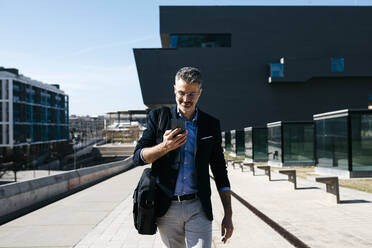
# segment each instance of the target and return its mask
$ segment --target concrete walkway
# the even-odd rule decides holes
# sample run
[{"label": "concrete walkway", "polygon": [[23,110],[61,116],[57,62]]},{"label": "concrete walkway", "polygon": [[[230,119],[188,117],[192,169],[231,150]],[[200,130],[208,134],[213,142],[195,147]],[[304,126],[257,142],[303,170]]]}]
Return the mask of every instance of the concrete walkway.
[{"label": "concrete walkway", "polygon": [[[133,226],[132,211],[132,193],[144,167],[140,167],[121,174],[85,190],[40,209],[6,224],[0,227],[0,247],[77,247],[82,248],[87,247],[91,248],[118,247],[162,247],[159,234],[148,236],[138,235]],[[283,239],[274,231],[237,201],[233,200],[235,226],[236,230],[233,237],[226,246],[221,244],[220,227],[223,211],[219,196],[213,186],[213,196],[215,220],[213,224],[213,247],[245,247],[248,240],[251,247],[291,247],[288,242]]]},{"label": "concrete walkway", "polygon": [[[144,167],[139,167],[121,174],[85,190],[40,209],[6,224],[0,227],[0,247],[56,247],[99,248],[162,247],[159,234],[148,236],[138,235],[133,226],[132,211],[132,193]],[[323,185],[298,179],[298,187],[307,189],[293,190],[292,184],[284,180],[285,176],[273,173],[271,182],[257,170],[258,176],[229,167],[229,174],[233,191],[283,227],[305,243],[311,247],[372,247],[372,220],[372,194],[346,189],[341,189],[341,199],[343,203],[337,205],[333,196],[325,192]],[[213,223],[213,247],[255,248],[270,247],[294,247],[275,231],[234,198],[232,199],[235,231],[228,244],[221,244],[220,225],[223,215],[223,209],[218,195],[212,182],[212,197],[215,219]]]}]

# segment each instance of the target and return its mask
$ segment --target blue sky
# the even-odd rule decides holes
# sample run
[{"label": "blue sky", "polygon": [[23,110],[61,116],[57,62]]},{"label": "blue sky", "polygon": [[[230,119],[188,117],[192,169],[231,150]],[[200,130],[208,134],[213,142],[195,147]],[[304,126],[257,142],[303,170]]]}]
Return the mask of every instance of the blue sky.
[{"label": "blue sky", "polygon": [[202,0],[196,1],[172,0],[77,0],[0,0],[0,66],[18,68],[23,75],[47,83],[57,83],[70,96],[70,114],[87,115],[103,114],[110,111],[147,108],[143,103],[132,48],[161,48],[159,29],[159,5],[356,5],[372,5],[372,0],[251,0]]}]

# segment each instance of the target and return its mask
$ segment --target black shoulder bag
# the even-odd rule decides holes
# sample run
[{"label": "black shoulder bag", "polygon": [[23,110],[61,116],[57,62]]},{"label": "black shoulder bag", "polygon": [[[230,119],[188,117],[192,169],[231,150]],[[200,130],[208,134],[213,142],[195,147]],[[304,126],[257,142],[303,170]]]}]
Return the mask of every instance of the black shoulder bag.
[{"label": "black shoulder bag", "polygon": [[[155,208],[156,188],[156,177],[153,176],[151,172],[151,168],[145,168],[135,190],[133,196],[133,211],[134,225],[137,230],[139,234],[147,235],[151,235],[155,234],[157,229],[156,220]],[[164,107],[159,110],[157,133],[156,136],[156,143],[160,143],[162,140],[162,136],[166,128],[166,125],[170,117],[170,111],[168,107]]]}]

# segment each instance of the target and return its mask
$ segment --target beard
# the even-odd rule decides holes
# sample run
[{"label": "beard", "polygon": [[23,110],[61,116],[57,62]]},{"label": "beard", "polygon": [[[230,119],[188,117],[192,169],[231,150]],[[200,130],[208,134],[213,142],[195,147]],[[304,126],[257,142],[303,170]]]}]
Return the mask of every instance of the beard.
[{"label": "beard", "polygon": [[183,102],[178,104],[180,109],[184,112],[188,112],[193,110],[194,108],[194,103],[192,102]]}]

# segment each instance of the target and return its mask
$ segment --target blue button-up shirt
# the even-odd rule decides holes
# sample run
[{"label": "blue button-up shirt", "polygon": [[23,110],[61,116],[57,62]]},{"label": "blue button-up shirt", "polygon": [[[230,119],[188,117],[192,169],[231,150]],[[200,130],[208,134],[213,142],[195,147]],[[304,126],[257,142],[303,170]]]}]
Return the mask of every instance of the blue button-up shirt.
[{"label": "blue button-up shirt", "polygon": [[185,121],[185,126],[187,131],[188,131],[186,143],[180,147],[180,158],[181,158],[179,170],[174,195],[181,195],[195,193],[197,192],[196,174],[195,165],[196,142],[197,132],[197,125],[196,123],[198,114],[198,110],[197,108],[193,119],[190,121],[183,117],[177,107],[178,117]]}]

